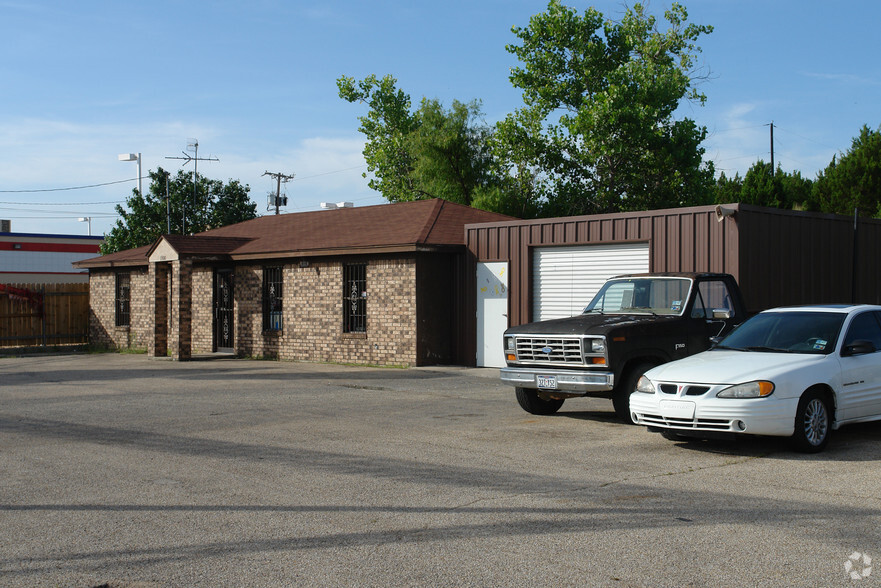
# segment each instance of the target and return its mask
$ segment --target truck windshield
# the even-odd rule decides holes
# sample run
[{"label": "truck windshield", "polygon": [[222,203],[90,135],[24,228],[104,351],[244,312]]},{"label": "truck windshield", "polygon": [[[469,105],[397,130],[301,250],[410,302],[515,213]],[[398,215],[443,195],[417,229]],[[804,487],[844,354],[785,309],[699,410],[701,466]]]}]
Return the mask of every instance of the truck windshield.
[{"label": "truck windshield", "polygon": [[626,314],[682,315],[687,301],[692,280],[685,278],[624,278],[607,281],[585,309],[583,313]]}]

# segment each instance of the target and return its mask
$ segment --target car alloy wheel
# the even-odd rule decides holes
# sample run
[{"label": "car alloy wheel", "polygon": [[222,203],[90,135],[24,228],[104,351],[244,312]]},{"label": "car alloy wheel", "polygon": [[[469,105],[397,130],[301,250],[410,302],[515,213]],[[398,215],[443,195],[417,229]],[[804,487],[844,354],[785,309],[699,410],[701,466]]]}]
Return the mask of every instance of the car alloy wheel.
[{"label": "car alloy wheel", "polygon": [[812,398],[805,408],[803,425],[806,439],[812,446],[818,447],[824,442],[828,434],[829,418],[824,402],[818,398]]},{"label": "car alloy wheel", "polygon": [[812,389],[804,393],[799,401],[795,417],[795,429],[791,440],[794,448],[801,452],[814,453],[822,451],[828,443],[831,435],[831,424],[832,416],[830,400],[824,391],[817,389]]}]

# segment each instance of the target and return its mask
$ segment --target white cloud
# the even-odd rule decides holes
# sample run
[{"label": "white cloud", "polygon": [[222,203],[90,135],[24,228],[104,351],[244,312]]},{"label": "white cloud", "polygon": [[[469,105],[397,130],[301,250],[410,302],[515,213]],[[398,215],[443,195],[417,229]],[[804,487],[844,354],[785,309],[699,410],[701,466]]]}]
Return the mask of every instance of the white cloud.
[{"label": "white cloud", "polygon": [[827,81],[839,82],[847,84],[864,85],[870,85],[874,86],[881,85],[881,81],[876,77],[863,76],[854,74],[840,73],[806,72],[802,72],[805,76],[822,80]]},{"label": "white cloud", "polygon": [[743,175],[747,169],[759,159],[769,160],[770,145],[767,125],[759,120],[755,114],[759,105],[755,103],[740,103],[732,106],[722,113],[715,125],[709,128],[709,135],[705,143],[706,153],[705,158],[714,161],[717,174],[723,172],[729,177],[739,173]]}]

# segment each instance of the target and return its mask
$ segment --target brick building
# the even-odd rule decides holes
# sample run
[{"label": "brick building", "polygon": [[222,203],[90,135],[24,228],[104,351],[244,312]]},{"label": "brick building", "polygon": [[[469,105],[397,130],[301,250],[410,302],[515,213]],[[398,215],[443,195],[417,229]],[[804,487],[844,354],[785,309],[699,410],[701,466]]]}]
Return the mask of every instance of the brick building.
[{"label": "brick building", "polygon": [[73,266],[89,270],[91,294],[90,339],[93,344],[146,349],[150,354],[184,360],[198,354],[225,352],[246,356],[296,360],[408,366],[444,363],[469,363],[465,313],[470,306],[462,283],[470,268],[463,239],[465,224],[503,221],[511,218],[439,200],[268,216],[190,236],[165,235],[152,245],[76,262]]}]

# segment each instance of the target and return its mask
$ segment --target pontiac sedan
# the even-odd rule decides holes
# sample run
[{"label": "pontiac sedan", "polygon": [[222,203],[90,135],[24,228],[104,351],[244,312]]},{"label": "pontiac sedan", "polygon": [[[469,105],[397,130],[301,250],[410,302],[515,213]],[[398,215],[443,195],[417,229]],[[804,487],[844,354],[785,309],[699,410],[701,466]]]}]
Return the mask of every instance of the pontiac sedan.
[{"label": "pontiac sedan", "polygon": [[742,435],[788,436],[797,450],[818,453],[828,444],[832,430],[848,423],[881,420],[881,306],[823,306],[774,308],[757,314],[708,351],[651,369],[639,381],[630,397],[632,420],[673,440],[693,436]]}]

